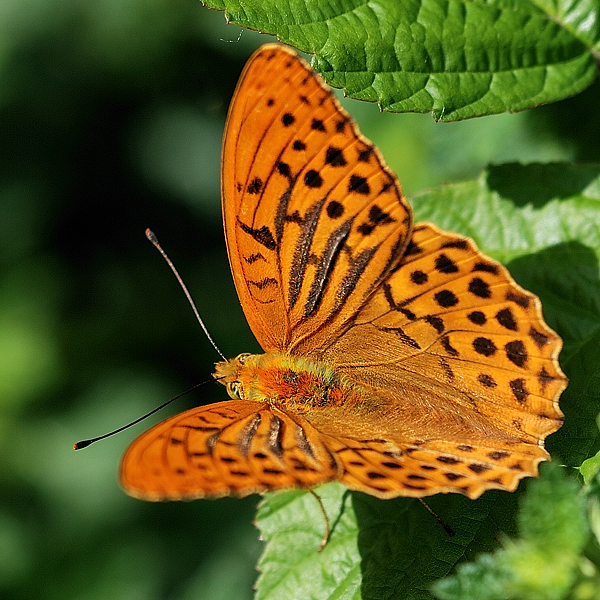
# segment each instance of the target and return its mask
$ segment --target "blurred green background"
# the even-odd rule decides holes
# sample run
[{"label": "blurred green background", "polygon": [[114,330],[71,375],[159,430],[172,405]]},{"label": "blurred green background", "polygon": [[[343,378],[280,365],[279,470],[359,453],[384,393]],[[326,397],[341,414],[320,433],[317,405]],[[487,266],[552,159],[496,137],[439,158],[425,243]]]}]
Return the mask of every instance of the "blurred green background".
[{"label": "blurred green background", "polygon": [[[9,599],[186,599],[251,598],[261,546],[252,520],[258,497],[150,505],[125,496],[115,480],[119,458],[128,442],[150,426],[150,422],[77,453],[71,449],[74,441],[106,432],[133,419],[177,393],[209,377],[217,356],[204,338],[180,289],[159,255],[143,237],[146,226],[154,230],[183,275],[215,340],[227,356],[258,349],[243,318],[232,284],[223,241],[219,194],[219,155],[226,110],[240,70],[253,49],[272,38],[227,25],[222,14],[209,11],[193,0],[2,0],[0,12],[0,597]],[[521,114],[496,116],[456,124],[436,125],[429,115],[381,115],[376,106],[346,102],[365,134],[375,141],[409,193],[445,182],[475,177],[486,164],[510,161],[600,161],[599,85],[594,86],[578,97]],[[212,383],[176,403],[152,422],[197,404],[227,398],[223,387]]]}]

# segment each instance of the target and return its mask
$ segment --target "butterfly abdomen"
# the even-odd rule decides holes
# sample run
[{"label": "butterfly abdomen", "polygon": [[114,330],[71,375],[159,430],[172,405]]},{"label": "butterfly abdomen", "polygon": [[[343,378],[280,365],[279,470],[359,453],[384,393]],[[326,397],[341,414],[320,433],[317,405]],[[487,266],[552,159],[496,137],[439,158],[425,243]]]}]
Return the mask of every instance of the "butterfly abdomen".
[{"label": "butterfly abdomen", "polygon": [[356,386],[323,362],[313,362],[305,358],[299,358],[283,353],[270,353],[261,355],[241,355],[224,363],[217,363],[217,374],[222,374],[220,381],[226,385],[232,398],[267,403],[290,412],[303,413],[324,408],[338,407],[361,400],[363,396]]}]

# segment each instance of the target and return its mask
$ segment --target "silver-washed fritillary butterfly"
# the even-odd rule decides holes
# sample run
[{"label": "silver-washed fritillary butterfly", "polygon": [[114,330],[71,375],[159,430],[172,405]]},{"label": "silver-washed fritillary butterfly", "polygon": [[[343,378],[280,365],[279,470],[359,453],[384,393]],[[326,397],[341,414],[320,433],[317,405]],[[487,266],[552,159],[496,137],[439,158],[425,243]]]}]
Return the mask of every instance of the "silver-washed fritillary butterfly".
[{"label": "silver-washed fritillary butterfly", "polygon": [[380,498],[459,492],[475,499],[488,489],[515,490],[521,477],[537,475],[537,464],[549,458],[542,442],[562,425],[558,399],[567,382],[557,362],[562,340],[544,323],[538,298],[517,285],[503,266],[480,252],[471,240],[425,223],[415,224],[399,183],[371,142],[365,138],[323,81],[295,52],[283,46],[268,44],[257,51],[244,69],[229,111],[222,156],[222,200],[228,253],[237,291],[249,324],[266,354],[244,354],[216,364],[215,377],[227,387],[231,400],[196,408],[170,418],[141,435],[128,449],[121,464],[121,482],[128,493],[147,500],[183,499],[237,495],[287,488],[308,488],[333,480]]}]

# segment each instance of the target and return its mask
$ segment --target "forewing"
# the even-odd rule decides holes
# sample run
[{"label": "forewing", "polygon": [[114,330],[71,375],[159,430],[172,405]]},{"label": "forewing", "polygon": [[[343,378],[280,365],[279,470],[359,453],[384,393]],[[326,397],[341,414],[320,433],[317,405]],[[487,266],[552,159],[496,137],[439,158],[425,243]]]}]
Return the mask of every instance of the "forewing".
[{"label": "forewing", "polygon": [[299,56],[284,46],[271,44],[261,47],[249,61],[241,77],[229,111],[223,147],[222,195],[225,231],[230,262],[238,295],[252,330],[265,351],[286,350],[303,355],[326,344],[360,308],[368,296],[397,263],[409,240],[412,213],[402,194],[399,183],[371,142],[362,137],[350,116],[342,108],[332,92]]},{"label": "forewing", "polygon": [[121,466],[121,484],[130,495],[150,501],[191,499],[229,495],[245,496],[252,493],[287,488],[307,488],[337,478],[339,467],[333,456],[323,444],[313,428],[301,418],[292,417],[261,403],[232,400],[192,409],[170,418],[152,428],[134,441],[124,455]]}]

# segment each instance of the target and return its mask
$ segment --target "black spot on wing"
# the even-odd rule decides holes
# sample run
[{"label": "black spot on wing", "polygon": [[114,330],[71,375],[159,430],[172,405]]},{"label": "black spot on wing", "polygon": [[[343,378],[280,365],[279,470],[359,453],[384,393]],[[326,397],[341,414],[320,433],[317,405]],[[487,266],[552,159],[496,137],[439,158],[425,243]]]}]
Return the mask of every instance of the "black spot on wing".
[{"label": "black spot on wing", "polygon": [[411,239],[408,244],[404,254],[405,257],[412,256],[419,254],[423,252],[422,248],[419,247],[417,243],[416,243]]},{"label": "black spot on wing", "polygon": [[277,169],[280,174],[285,177],[289,179],[291,176],[291,172],[290,168],[288,164],[283,162],[279,162],[277,166]]},{"label": "black spot on wing", "polygon": [[430,325],[435,329],[437,333],[442,334],[445,328],[443,319],[437,316],[433,315],[426,315],[424,318],[426,322]]},{"label": "black spot on wing", "polygon": [[369,195],[370,191],[370,188],[366,178],[354,174],[350,176],[350,181],[348,187],[348,191],[351,193],[357,193],[363,195]]},{"label": "black spot on wing", "polygon": [[467,466],[472,471],[477,474],[480,474],[491,469],[491,467],[487,465],[478,463],[473,463]]},{"label": "black spot on wing", "polygon": [[314,188],[320,188],[323,184],[323,180],[321,176],[317,170],[311,169],[305,173],[304,182],[307,187]]},{"label": "black spot on wing", "polygon": [[478,374],[478,381],[484,386],[488,388],[494,388],[498,385],[497,384],[494,379],[490,375],[481,373],[483,374]]},{"label": "black spot on wing", "polygon": [[544,393],[546,386],[554,380],[554,376],[553,378],[543,366],[538,375],[538,381],[540,385],[542,393]]},{"label": "black spot on wing", "polygon": [[332,219],[336,219],[342,216],[344,212],[344,206],[340,203],[332,199],[328,204],[326,208],[327,215]]},{"label": "black spot on wing", "polygon": [[416,320],[417,317],[415,313],[408,309],[404,307],[398,307],[397,310],[402,313],[405,317],[412,321]]},{"label": "black spot on wing", "polygon": [[284,217],[284,221],[287,223],[295,223],[301,225],[305,223],[305,219],[302,218],[298,210],[295,210],[292,214],[288,214]]},{"label": "black spot on wing", "polygon": [[449,308],[456,305],[459,301],[457,296],[453,292],[449,290],[442,290],[434,295],[434,298],[437,304],[443,308]]},{"label": "black spot on wing", "polygon": [[422,271],[420,270],[416,270],[411,273],[410,277],[412,282],[417,285],[422,285],[428,282],[428,275]]},{"label": "black spot on wing", "polygon": [[375,225],[388,224],[396,221],[394,218],[384,211],[377,205],[373,205],[369,211],[369,221]]},{"label": "black spot on wing", "polygon": [[459,353],[451,344],[449,337],[446,335],[439,339],[442,345],[442,346],[447,353],[447,354],[451,356],[456,357],[460,354]]},{"label": "black spot on wing", "polygon": [[528,358],[528,354],[526,350],[525,346],[521,340],[513,340],[515,341],[508,342],[505,346],[505,350],[507,358],[514,364],[519,367],[523,367],[526,365]]},{"label": "black spot on wing", "polygon": [[532,326],[530,327],[529,336],[540,349],[547,344],[550,338],[545,334],[537,330]]},{"label": "black spot on wing", "polygon": [[473,311],[467,315],[467,317],[473,324],[480,325],[484,325],[487,321],[487,319],[484,313],[480,311]]},{"label": "black spot on wing", "polygon": [[518,331],[518,326],[515,318],[510,308],[506,308],[499,311],[496,315],[496,319],[501,326],[509,330],[514,331]]},{"label": "black spot on wing", "polygon": [[269,228],[265,226],[255,229],[238,220],[239,225],[243,231],[251,236],[257,242],[269,250],[275,250],[276,244],[274,237]]},{"label": "black spot on wing", "polygon": [[467,241],[463,239],[457,239],[459,240],[454,240],[446,242],[441,245],[441,248],[453,248],[462,250],[466,250],[470,247],[469,246]]},{"label": "black spot on wing", "polygon": [[500,269],[495,265],[487,263],[479,262],[474,265],[473,271],[485,272],[490,273],[494,275],[497,275]]},{"label": "black spot on wing", "polygon": [[487,299],[491,297],[491,291],[489,285],[485,281],[478,277],[475,277],[470,281],[468,286],[469,292],[478,297],[482,298]]},{"label": "black spot on wing", "polygon": [[386,213],[378,206],[374,205],[369,209],[368,221],[364,222],[358,227],[358,231],[365,236],[370,235],[375,228],[379,226],[391,223],[395,221],[390,215]]},{"label": "black spot on wing", "polygon": [[346,125],[348,120],[347,118],[343,118],[343,119],[337,122],[336,121],[335,128],[337,133],[343,133],[346,127]]},{"label": "black spot on wing", "polygon": [[435,269],[440,273],[449,274],[458,272],[458,268],[454,262],[445,254],[443,253],[436,257],[435,262]]},{"label": "black spot on wing", "polygon": [[496,353],[497,349],[495,344],[491,339],[482,337],[477,337],[473,342],[473,347],[476,352],[481,355],[488,357],[492,356]]},{"label": "black spot on wing", "polygon": [[510,453],[505,451],[491,451],[493,452],[488,452],[488,457],[493,460],[500,460],[509,456],[510,456]]},{"label": "black spot on wing", "polygon": [[326,129],[324,125],[322,120],[314,118],[313,119],[311,124],[311,128],[316,131],[325,132],[326,132]]},{"label": "black spot on wing", "polygon": [[359,162],[368,163],[373,153],[373,147],[366,147],[368,148],[359,149],[358,152],[358,160]]},{"label": "black spot on wing", "polygon": [[251,195],[254,195],[259,194],[263,186],[263,183],[261,179],[257,177],[256,177],[248,184],[247,189],[247,193]]},{"label": "black spot on wing", "polygon": [[461,459],[455,457],[445,456],[439,456],[435,458],[437,459],[435,460],[444,464],[459,464],[463,462]]},{"label": "black spot on wing", "polygon": [[397,328],[380,328],[381,332],[382,331],[393,333],[398,336],[401,341],[410,347],[420,351],[421,347],[417,341],[405,333],[402,328]]},{"label": "black spot on wing", "polygon": [[343,153],[341,149],[331,146],[327,148],[325,162],[330,165],[336,167],[345,166],[347,163],[344,157]]},{"label": "black spot on wing", "polygon": [[254,253],[246,257],[243,257],[244,261],[248,263],[248,264],[252,264],[258,261],[266,261],[265,257],[260,253]]},{"label": "black spot on wing", "polygon": [[526,296],[512,292],[513,291],[508,291],[505,296],[505,300],[511,301],[515,303],[522,308],[527,309],[529,306],[529,298]]},{"label": "black spot on wing", "polygon": [[518,401],[522,403],[526,401],[527,397],[529,396],[529,392],[525,386],[525,379],[520,378],[510,381],[509,384],[511,390]]},{"label": "black spot on wing", "polygon": [[268,277],[266,277],[261,280],[257,281],[247,280],[249,284],[259,289],[264,289],[268,287],[278,287],[278,283],[276,279]]}]

